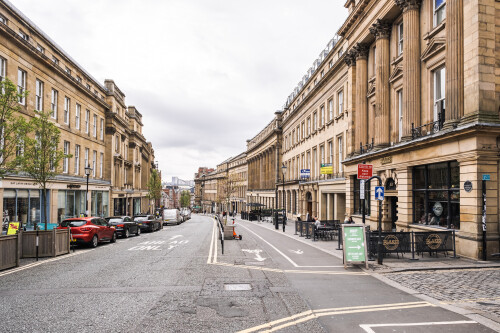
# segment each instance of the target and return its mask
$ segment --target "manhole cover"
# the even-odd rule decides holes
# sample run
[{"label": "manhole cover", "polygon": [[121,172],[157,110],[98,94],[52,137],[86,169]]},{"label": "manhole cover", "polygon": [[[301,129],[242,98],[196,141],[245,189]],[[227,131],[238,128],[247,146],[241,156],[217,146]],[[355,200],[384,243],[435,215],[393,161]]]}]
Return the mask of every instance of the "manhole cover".
[{"label": "manhole cover", "polygon": [[243,291],[250,290],[252,289],[250,284],[243,283],[245,284],[224,284],[224,290],[229,291]]}]

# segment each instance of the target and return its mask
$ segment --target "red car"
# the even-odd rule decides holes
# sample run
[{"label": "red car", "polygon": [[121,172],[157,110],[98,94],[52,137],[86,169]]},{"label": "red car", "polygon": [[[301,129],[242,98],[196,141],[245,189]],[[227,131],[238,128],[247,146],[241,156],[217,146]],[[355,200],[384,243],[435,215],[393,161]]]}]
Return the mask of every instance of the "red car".
[{"label": "red car", "polygon": [[97,247],[98,243],[102,241],[108,241],[112,243],[116,242],[117,235],[116,234],[116,230],[114,226],[110,226],[104,218],[96,217],[83,217],[79,218],[71,218],[63,220],[57,228],[60,229],[67,229],[68,225],[71,229],[71,239],[72,243],[82,243],[87,244],[94,248]]}]

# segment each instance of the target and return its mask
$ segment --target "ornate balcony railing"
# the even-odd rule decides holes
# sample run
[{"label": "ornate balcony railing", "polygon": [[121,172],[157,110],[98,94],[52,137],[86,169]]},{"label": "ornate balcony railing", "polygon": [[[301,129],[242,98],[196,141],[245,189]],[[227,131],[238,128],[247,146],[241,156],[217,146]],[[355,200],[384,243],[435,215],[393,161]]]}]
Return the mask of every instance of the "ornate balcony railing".
[{"label": "ornate balcony railing", "polygon": [[360,141],[360,154],[363,154],[368,152],[372,150],[373,150],[374,146],[374,138],[372,138],[371,141],[371,143],[368,143],[364,145]]},{"label": "ornate balcony railing", "polygon": [[444,122],[444,118],[442,114],[438,114],[438,120],[433,122],[428,123],[418,127],[414,127],[414,123],[412,123],[411,136],[412,134],[412,140],[414,140],[418,138],[430,135],[432,135],[442,130]]}]

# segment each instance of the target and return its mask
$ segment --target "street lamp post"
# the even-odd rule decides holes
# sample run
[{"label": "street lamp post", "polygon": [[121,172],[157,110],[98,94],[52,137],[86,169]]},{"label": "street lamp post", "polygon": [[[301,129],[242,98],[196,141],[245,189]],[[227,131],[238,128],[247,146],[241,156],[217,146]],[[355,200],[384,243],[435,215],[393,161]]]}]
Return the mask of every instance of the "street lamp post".
[{"label": "street lamp post", "polygon": [[285,175],[287,168],[285,164],[283,162],[281,167],[282,171],[282,177],[283,183],[282,181],[283,187],[283,222],[282,220],[283,226],[283,232],[285,232],[286,215],[285,200]]},{"label": "street lamp post", "polygon": [[89,184],[89,177],[93,169],[89,166],[91,165],[87,165],[84,169],[85,169],[86,181],[86,216],[89,216],[88,198]]},{"label": "street lamp post", "polygon": [[203,214],[205,211],[204,212],[203,196],[203,192],[205,184],[205,175],[202,175],[201,193],[201,201],[200,203]]}]

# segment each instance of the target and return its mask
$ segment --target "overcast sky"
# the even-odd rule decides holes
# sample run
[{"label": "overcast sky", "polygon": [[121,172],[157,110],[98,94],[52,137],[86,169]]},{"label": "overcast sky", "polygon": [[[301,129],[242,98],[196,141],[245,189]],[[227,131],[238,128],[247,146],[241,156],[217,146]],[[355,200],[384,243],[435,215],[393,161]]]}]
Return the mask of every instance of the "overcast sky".
[{"label": "overcast sky", "polygon": [[246,150],[246,140],[252,138],[272,120],[275,111],[281,109],[286,99],[346,18],[345,1],[333,0],[129,0],[105,0],[93,1],[71,0],[9,0],[103,85],[105,79],[113,79],[126,96],[126,104],[136,106],[143,116],[143,132],[147,140],[152,142],[164,180],[170,181],[173,175],[187,180],[192,179],[199,166],[215,167],[219,163]]}]

